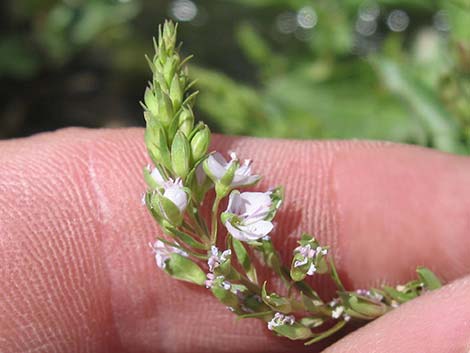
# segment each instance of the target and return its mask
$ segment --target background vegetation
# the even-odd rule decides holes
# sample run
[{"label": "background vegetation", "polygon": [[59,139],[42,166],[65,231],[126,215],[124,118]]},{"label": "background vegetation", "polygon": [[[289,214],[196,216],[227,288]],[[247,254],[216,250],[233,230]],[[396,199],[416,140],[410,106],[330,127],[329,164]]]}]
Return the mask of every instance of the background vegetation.
[{"label": "background vegetation", "polygon": [[230,134],[298,138],[358,138],[381,139],[419,144],[459,153],[468,153],[470,143],[470,0],[221,0],[174,0],[5,0],[0,6],[0,138],[15,137],[71,125],[96,127],[144,125],[139,104],[149,74],[143,54],[152,52],[151,40],[159,23],[169,17],[180,21],[180,38],[184,43],[183,52],[196,54],[190,69],[201,91],[197,113],[217,131]]}]

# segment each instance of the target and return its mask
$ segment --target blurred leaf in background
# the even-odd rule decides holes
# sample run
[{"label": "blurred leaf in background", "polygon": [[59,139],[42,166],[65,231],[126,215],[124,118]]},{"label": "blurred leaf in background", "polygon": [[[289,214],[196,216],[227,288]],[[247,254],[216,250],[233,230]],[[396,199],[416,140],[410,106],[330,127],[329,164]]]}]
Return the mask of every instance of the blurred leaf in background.
[{"label": "blurred leaf in background", "polygon": [[183,50],[196,54],[191,70],[201,92],[198,103],[199,115],[219,132],[260,136],[299,138],[357,138],[380,139],[424,145],[452,152],[467,153],[470,140],[470,0],[294,0],[156,0],[8,0],[2,4],[0,27],[0,75],[2,95],[0,99],[0,137],[19,136],[68,125],[99,126],[142,125],[138,103],[147,75],[143,54],[151,52],[151,38],[164,18],[170,17],[180,22],[180,37],[184,42]]}]

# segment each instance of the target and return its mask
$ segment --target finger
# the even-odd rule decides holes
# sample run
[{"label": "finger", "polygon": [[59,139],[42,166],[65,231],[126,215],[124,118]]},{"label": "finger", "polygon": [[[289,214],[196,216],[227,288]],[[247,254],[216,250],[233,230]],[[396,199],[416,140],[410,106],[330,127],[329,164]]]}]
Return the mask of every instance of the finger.
[{"label": "finger", "polygon": [[378,352],[385,353],[399,352],[416,353],[424,352],[429,353],[465,353],[470,351],[470,295],[470,277],[466,277],[444,287],[438,291],[431,293],[406,304],[400,308],[349,335],[327,349],[323,353],[351,353],[355,352],[366,353]]},{"label": "finger", "polygon": [[[5,351],[23,351],[28,347],[44,347],[44,351],[130,351],[143,352],[166,351],[201,351],[216,347],[221,351],[285,351],[290,345],[283,340],[273,339],[257,320],[234,321],[224,308],[204,292],[173,281],[157,270],[146,244],[154,239],[159,230],[139,202],[144,186],[140,173],[146,161],[141,129],[113,131],[70,130],[26,140],[4,142],[2,147],[0,188],[3,207],[0,212],[2,232],[0,246],[2,250],[1,284],[6,290],[0,309],[10,319],[0,322],[0,337],[5,337]],[[302,231],[311,232],[333,247],[341,272],[351,286],[361,286],[386,280],[393,282],[407,279],[417,264],[435,267],[444,278],[450,279],[463,275],[469,263],[464,250],[469,245],[467,217],[470,191],[467,182],[470,171],[467,159],[411,147],[370,143],[321,143],[260,140],[245,138],[215,138],[214,146],[220,151],[237,150],[242,158],[255,158],[255,170],[266,176],[260,188],[278,184],[286,185],[287,199],[274,237],[286,259]]]}]

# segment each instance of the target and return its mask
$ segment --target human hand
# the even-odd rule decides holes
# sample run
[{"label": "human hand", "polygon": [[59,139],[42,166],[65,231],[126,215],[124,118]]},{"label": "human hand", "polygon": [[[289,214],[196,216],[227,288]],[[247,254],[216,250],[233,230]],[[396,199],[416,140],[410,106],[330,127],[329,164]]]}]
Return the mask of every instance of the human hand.
[{"label": "human hand", "polygon": [[[302,344],[275,337],[257,320],[237,320],[219,303],[201,288],[176,282],[157,269],[147,243],[154,240],[159,231],[146,209],[140,206],[140,196],[145,187],[140,173],[146,162],[142,130],[87,130],[73,129],[0,143],[0,287],[0,352],[263,352],[318,351],[323,347],[319,345],[304,348]],[[254,159],[253,169],[265,175],[259,189],[275,185],[286,186],[286,201],[277,218],[279,223],[272,236],[286,261],[301,231],[309,232],[331,246],[342,278],[349,288],[365,288],[385,282],[393,284],[410,280],[417,265],[429,266],[445,281],[459,280],[435,292],[412,301],[339,341],[324,352],[467,352],[470,347],[470,278],[464,277],[470,273],[470,163],[468,159],[410,146],[364,142],[301,142],[215,136],[213,147],[220,151],[236,150],[241,156]],[[332,286],[320,279],[315,285],[323,295],[331,294]]]}]

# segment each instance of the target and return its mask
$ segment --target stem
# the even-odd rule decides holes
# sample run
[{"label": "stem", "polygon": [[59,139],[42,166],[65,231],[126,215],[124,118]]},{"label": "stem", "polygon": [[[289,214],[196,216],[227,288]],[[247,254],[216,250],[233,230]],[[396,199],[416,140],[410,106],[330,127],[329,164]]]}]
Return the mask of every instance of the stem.
[{"label": "stem", "polygon": [[216,196],[212,209],[212,213],[211,232],[211,244],[214,245],[216,244],[217,236],[218,216],[218,212],[219,206],[221,199],[219,196]]},{"label": "stem", "polygon": [[188,213],[197,234],[201,239],[209,239],[207,228],[204,221],[200,218],[199,214],[199,210],[191,205],[190,206],[190,210]]},{"label": "stem", "polygon": [[341,281],[336,269],[336,267],[333,259],[330,255],[329,259],[331,270],[331,276],[333,280],[337,286],[341,291],[345,292],[346,290],[342,282]]},{"label": "stem", "polygon": [[346,322],[345,320],[340,320],[336,325],[329,329],[330,330],[325,331],[312,339],[304,343],[304,345],[309,345],[317,342],[332,335],[337,332],[342,328],[345,326]]}]

